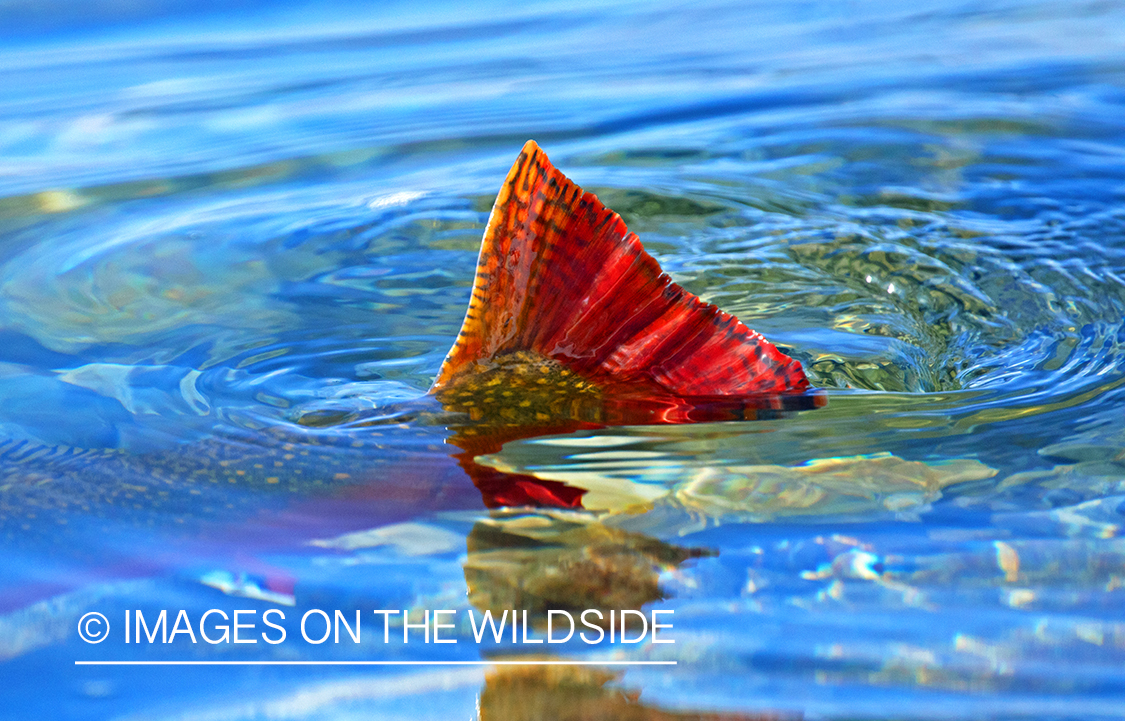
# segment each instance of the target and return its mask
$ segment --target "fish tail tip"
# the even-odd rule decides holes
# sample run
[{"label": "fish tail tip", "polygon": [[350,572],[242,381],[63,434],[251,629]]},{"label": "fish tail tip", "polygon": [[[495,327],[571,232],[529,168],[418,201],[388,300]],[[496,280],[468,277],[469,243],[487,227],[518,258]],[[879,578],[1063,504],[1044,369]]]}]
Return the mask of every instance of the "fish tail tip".
[{"label": "fish tail tip", "polygon": [[734,318],[676,285],[643,248],[618,215],[555,169],[534,140],[527,140],[498,195],[483,238],[470,304],[459,337],[446,359],[432,390],[437,390],[474,363],[517,351],[531,351],[566,364],[583,373],[623,379],[642,377],[672,393],[683,395],[737,395],[770,392],[799,393],[809,386],[800,365]]}]

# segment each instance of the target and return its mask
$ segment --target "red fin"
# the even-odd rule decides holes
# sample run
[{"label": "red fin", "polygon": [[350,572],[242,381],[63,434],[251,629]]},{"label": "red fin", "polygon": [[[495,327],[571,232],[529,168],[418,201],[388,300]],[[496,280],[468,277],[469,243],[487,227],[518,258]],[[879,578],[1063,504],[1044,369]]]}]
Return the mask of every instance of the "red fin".
[{"label": "red fin", "polygon": [[559,361],[581,373],[608,380],[651,382],[679,396],[737,396],[801,392],[809,386],[800,364],[777,350],[774,346],[733,317],[674,284],[617,215],[556,170],[534,141],[528,141],[500,190],[484,236],[470,305],[457,341],[446,358],[432,390],[439,390],[467,366],[510,352],[529,350]]},{"label": "red fin", "polygon": [[537,426],[518,425],[494,427],[475,425],[458,428],[448,441],[462,450],[453,456],[481,493],[486,507],[495,508],[506,506],[536,506],[562,508],[581,508],[581,499],[586,490],[565,483],[497,470],[477,463],[477,456],[499,452],[505,443],[514,439],[569,433],[582,429],[600,428],[597,424],[568,419]]}]

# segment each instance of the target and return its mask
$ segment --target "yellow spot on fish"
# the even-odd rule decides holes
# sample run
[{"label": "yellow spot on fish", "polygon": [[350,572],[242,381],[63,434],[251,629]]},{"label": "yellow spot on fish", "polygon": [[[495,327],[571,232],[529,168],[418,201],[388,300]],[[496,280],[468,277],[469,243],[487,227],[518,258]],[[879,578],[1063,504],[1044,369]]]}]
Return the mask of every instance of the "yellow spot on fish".
[{"label": "yellow spot on fish", "polygon": [[275,484],[279,483],[279,477],[275,476],[270,477],[266,478],[266,482],[270,484]]}]

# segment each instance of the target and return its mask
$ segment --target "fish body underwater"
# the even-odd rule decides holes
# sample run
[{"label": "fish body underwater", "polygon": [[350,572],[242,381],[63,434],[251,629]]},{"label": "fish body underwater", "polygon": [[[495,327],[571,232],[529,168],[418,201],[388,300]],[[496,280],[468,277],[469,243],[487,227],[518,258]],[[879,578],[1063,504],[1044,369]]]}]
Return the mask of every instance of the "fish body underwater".
[{"label": "fish body underwater", "polygon": [[43,447],[12,441],[0,447],[0,529],[15,546],[37,529],[60,539],[74,536],[76,527],[116,526],[131,519],[150,530],[147,553],[122,550],[119,561],[107,560],[108,576],[128,568],[137,574],[176,560],[178,554],[220,562],[255,557],[256,551],[409,519],[430,511],[513,507],[581,508],[582,489],[561,482],[502,472],[475,462],[512,440],[607,426],[752,419],[823,405],[825,397],[811,389],[800,365],[735,318],[673,283],[616,214],[556,170],[534,142],[528,140],[500,190],[482,242],[470,303],[461,330],[427,396],[381,419],[298,414],[288,426],[223,433],[152,453]]}]

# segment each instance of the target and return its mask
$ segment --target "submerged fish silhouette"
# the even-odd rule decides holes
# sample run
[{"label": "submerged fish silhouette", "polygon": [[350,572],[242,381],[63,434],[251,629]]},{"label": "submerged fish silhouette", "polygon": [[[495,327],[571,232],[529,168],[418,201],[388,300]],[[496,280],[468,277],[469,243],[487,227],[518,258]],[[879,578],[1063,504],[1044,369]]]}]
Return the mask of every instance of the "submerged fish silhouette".
[{"label": "submerged fish silhouette", "polygon": [[801,365],[737,319],[675,284],[618,215],[555,168],[535,142],[529,139],[509,173],[493,206],[481,247],[471,300],[460,332],[431,389],[446,410],[468,415],[468,423],[454,424],[450,442],[464,451],[456,456],[491,506],[538,504],[578,506],[581,490],[542,480],[497,473],[472,460],[515,439],[603,426],[753,419],[765,412],[823,406],[823,396],[812,393]]},{"label": "submerged fish silhouette", "polygon": [[[422,422],[397,434],[426,436],[426,423],[448,426],[455,459],[481,492],[486,506],[580,506],[584,490],[565,483],[503,472],[476,462],[477,456],[496,452],[510,440],[616,425],[750,419],[786,410],[822,405],[824,397],[811,391],[800,365],[730,315],[690,294],[665,275],[618,215],[557,171],[533,141],[528,141],[501,188],[485,232],[469,307],[459,334],[432,387],[433,397],[390,419],[394,425],[412,416]],[[391,442],[384,432],[360,418],[320,418],[296,418],[304,426],[353,426],[316,432],[288,427],[234,430],[171,449],[138,455],[123,451],[75,451],[0,439],[0,528],[27,526],[30,514],[42,520],[66,509],[117,507],[117,517],[129,509],[177,508],[190,515],[232,506],[227,498],[202,501],[207,487],[282,489],[297,493],[318,487],[355,486],[346,507],[361,517],[375,504],[386,513],[391,505],[387,483],[363,484],[362,479],[421,477],[396,489],[400,518],[410,518],[420,490],[442,488],[441,497],[471,504],[458,472],[447,473],[440,448],[425,451],[425,460],[393,464],[418,448],[364,457],[365,450]],[[433,414],[434,396],[445,413]]]},{"label": "submerged fish silhouette", "polygon": [[[668,277],[616,214],[557,171],[533,142],[527,143],[501,189],[484,237],[470,305],[460,333],[426,399],[377,419],[309,414],[296,419],[299,427],[219,428],[207,438],[149,452],[55,448],[0,437],[0,539],[34,548],[34,528],[47,535],[99,533],[100,518],[159,529],[161,537],[175,535],[177,526],[211,529],[216,560],[230,553],[249,558],[259,550],[411,519],[423,508],[434,510],[511,506],[582,507],[583,487],[498,470],[475,460],[516,439],[615,425],[750,419],[823,404],[823,397],[811,391],[800,365],[730,315],[688,293]],[[185,531],[180,547],[168,540],[153,545],[198,561],[206,552],[200,538]],[[449,427],[454,459],[481,493],[469,488],[437,442],[434,424]],[[116,568],[150,562],[126,550]]]}]

